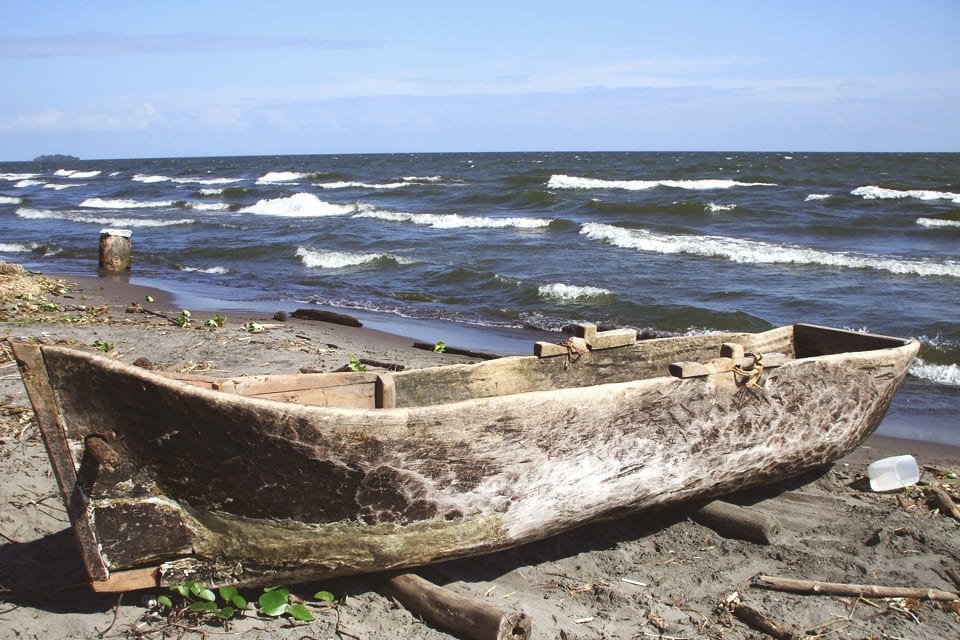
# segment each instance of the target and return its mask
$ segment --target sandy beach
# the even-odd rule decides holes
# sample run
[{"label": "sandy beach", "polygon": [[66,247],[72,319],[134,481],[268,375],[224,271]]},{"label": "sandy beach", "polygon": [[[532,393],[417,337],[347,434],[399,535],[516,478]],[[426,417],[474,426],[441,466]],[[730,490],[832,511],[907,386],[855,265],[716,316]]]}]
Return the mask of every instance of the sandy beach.
[{"label": "sandy beach", "polygon": [[[755,575],[766,575],[809,580],[959,591],[960,581],[960,523],[931,503],[929,483],[938,483],[957,500],[960,448],[874,436],[851,455],[817,472],[773,486],[724,498],[777,518],[783,527],[774,544],[762,545],[724,537],[691,519],[689,509],[645,514],[585,526],[573,532],[502,553],[417,569],[418,574],[455,592],[530,615],[535,638],[591,639],[674,638],[768,638],[732,614],[734,598],[801,638],[947,638],[960,636],[960,603],[921,599],[789,594],[750,586]],[[305,598],[317,619],[309,624],[258,617],[251,612],[226,627],[184,619],[174,625],[147,607],[163,590],[98,596],[89,590],[59,494],[16,367],[7,349],[0,351],[0,638],[93,637],[179,637],[437,639],[459,637],[426,623],[376,591],[378,576],[362,576],[309,585],[283,585]],[[203,328],[217,309],[191,309],[189,327],[174,323],[181,311],[167,292],[96,277],[52,279],[10,270],[0,271],[0,339],[30,337],[101,349],[126,363],[145,357],[158,369],[224,375],[332,371],[347,364],[351,356],[416,368],[472,360],[468,357],[414,348],[414,338],[373,330],[291,318],[278,320],[270,313],[228,311],[222,328]],[[921,485],[900,492],[872,493],[864,482],[866,465],[886,455],[913,454],[921,466]],[[336,607],[322,606],[310,596],[321,589],[336,594]],[[265,330],[255,333],[247,330],[253,321]]]}]

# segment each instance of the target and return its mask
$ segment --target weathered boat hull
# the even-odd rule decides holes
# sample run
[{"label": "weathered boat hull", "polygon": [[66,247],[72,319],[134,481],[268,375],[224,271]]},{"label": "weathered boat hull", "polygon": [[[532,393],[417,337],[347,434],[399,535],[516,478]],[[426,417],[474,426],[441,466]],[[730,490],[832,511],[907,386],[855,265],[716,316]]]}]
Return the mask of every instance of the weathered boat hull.
[{"label": "weathered boat hull", "polygon": [[[764,332],[655,340],[553,358],[520,357],[391,374],[356,374],[285,377],[283,383],[259,378],[176,380],[96,355],[59,346],[13,345],[92,580],[104,588],[129,588],[118,576],[173,585],[195,577],[211,584],[266,584],[413,566],[508,548],[568,530],[591,520],[724,493],[781,479],[836,459],[858,446],[879,424],[920,345],[914,341],[799,325]],[[669,362],[710,358],[731,341],[750,351],[785,353],[786,363],[764,371],[758,385],[731,371],[681,379],[667,374]],[[321,406],[280,401],[307,396],[309,400],[346,406]]]}]

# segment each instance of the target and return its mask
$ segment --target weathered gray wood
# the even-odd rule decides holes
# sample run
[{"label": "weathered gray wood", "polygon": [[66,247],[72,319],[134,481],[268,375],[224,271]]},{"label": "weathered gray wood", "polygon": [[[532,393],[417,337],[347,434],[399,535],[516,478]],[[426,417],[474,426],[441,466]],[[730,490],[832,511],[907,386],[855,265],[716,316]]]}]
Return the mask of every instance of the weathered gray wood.
[{"label": "weathered gray wood", "polygon": [[960,595],[956,592],[927,588],[902,587],[890,586],[824,582],[763,575],[754,576],[751,586],[787,592],[811,595],[834,595],[860,597],[899,598],[913,598],[921,600],[946,601],[960,601]]},{"label": "weathered gray wood", "polygon": [[[499,354],[468,349],[445,345],[443,348],[442,353],[453,355],[457,355],[474,358],[482,360],[491,360],[503,357]],[[412,346],[415,348],[428,351],[436,351],[436,343],[414,342]]]},{"label": "weathered gray wood", "polygon": [[214,383],[214,389],[246,396],[288,402],[294,402],[334,407],[375,408],[375,388],[377,377],[375,373],[355,372],[326,373],[239,377]]},{"label": "weathered gray wood", "polygon": [[[414,566],[516,546],[598,519],[692,499],[702,499],[788,477],[841,456],[856,447],[877,426],[919,347],[917,341],[887,340],[885,349],[790,361],[765,374],[763,395],[743,394],[731,375],[689,380],[667,376],[667,365],[679,359],[709,359],[724,342],[738,342],[751,352],[791,351],[793,334],[789,327],[762,333],[656,340],[586,354],[565,368],[565,358],[520,357],[388,374],[395,384],[398,409],[327,408],[246,397],[188,385],[101,355],[57,346],[42,346],[42,363],[57,394],[56,412],[71,443],[97,433],[119,455],[120,464],[97,475],[89,505],[103,562],[112,572],[159,565],[161,584],[205,575],[211,584],[267,584]],[[73,512],[75,526],[86,514]]]},{"label": "weathered gray wood", "polygon": [[129,271],[131,267],[131,234],[130,230],[112,229],[105,229],[101,231],[99,242],[99,268],[107,271],[118,272]]},{"label": "weathered gray wood", "polygon": [[301,308],[296,310],[290,314],[294,318],[307,320],[320,321],[347,326],[356,327],[362,327],[362,322],[355,317],[344,314],[318,309],[305,309]]},{"label": "weathered gray wood", "polygon": [[507,610],[475,598],[471,598],[438,586],[415,574],[400,574],[385,579],[377,583],[377,591],[399,601],[402,605],[434,626],[453,631],[456,635],[474,640],[526,640],[530,637],[532,625],[531,619],[524,612]]},{"label": "weathered gray wood", "polygon": [[575,337],[582,338],[588,345],[590,349],[595,350],[607,349],[629,345],[636,343],[637,339],[637,333],[635,329],[615,329],[604,331],[598,331],[597,324],[585,323],[580,325],[576,328]]},{"label": "weathered gray wood", "polygon": [[717,500],[703,506],[691,516],[694,521],[710,528],[723,537],[739,539],[764,545],[769,545],[775,543],[779,535],[781,527],[779,522],[775,517],[748,509],[737,505]]}]

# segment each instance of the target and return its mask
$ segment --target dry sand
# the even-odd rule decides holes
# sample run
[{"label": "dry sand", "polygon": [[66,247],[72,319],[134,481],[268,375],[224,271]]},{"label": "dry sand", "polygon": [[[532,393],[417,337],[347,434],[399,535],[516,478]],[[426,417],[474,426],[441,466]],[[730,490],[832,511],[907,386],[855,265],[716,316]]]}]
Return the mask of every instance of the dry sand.
[{"label": "dry sand", "polygon": [[[783,530],[776,544],[766,546],[725,538],[691,520],[689,509],[641,515],[585,526],[576,531],[511,551],[419,569],[418,574],[451,590],[531,615],[534,638],[592,639],[597,638],[764,638],[717,604],[736,591],[747,605],[797,634],[826,638],[960,638],[960,605],[913,600],[787,594],[750,587],[751,577],[762,574],[823,581],[960,590],[948,574],[960,572],[960,522],[932,510],[924,487],[887,494],[870,493],[863,480],[867,463],[889,454],[914,453],[924,469],[921,482],[938,481],[938,471],[960,469],[960,450],[875,437],[847,458],[816,473],[759,491],[728,498],[779,518]],[[365,640],[457,637],[429,625],[373,590],[378,578],[366,576],[288,587],[307,598],[321,588],[342,598],[336,609],[314,608],[317,620],[308,624],[247,616],[225,627],[184,621],[179,627],[151,617],[144,603],[162,590],[100,596],[90,593],[49,464],[16,369],[6,352],[0,355],[0,568],[0,638],[125,637],[361,638]],[[417,367],[469,359],[414,349],[409,338],[317,322],[283,321],[231,312],[224,327],[205,331],[200,325],[214,314],[194,312],[190,328],[179,328],[166,319],[179,315],[164,294],[103,279],[83,278],[63,291],[57,283],[0,271],[0,338],[29,336],[90,346],[112,344],[111,355],[128,362],[144,356],[160,368],[224,375],[337,369],[353,355]],[[255,335],[242,329],[251,320],[269,327]],[[152,313],[126,313],[126,307],[135,301]],[[27,300],[17,298],[26,283],[37,285]],[[956,495],[957,481],[942,481]]]}]

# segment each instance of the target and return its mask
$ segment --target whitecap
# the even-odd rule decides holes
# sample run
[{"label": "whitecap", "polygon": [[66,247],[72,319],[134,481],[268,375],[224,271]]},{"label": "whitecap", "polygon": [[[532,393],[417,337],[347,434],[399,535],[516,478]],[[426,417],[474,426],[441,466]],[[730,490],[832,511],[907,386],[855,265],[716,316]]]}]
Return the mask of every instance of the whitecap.
[{"label": "whitecap", "polygon": [[204,196],[216,196],[224,194],[225,189],[221,188],[203,188],[199,190],[200,194]]},{"label": "whitecap", "polygon": [[0,179],[11,181],[17,181],[35,178],[39,177],[40,174],[34,173],[0,173]]},{"label": "whitecap", "polygon": [[131,179],[135,181],[148,184],[153,183],[165,182],[171,180],[169,176],[155,175],[135,174]]},{"label": "whitecap", "polygon": [[555,174],[551,176],[547,184],[547,188],[558,189],[606,189],[647,190],[662,186],[667,187],[692,190],[704,190],[727,189],[742,186],[778,186],[773,183],[751,182],[743,182],[727,179],[675,180],[608,180]]},{"label": "whitecap", "polygon": [[705,210],[709,212],[714,214],[729,211],[735,210],[738,206],[735,204],[718,204],[710,202],[705,205]]},{"label": "whitecap", "polygon": [[218,266],[207,268],[184,266],[180,266],[179,269],[185,272],[193,272],[217,275],[223,275],[229,273],[229,270],[222,266]]},{"label": "whitecap", "polygon": [[40,245],[33,243],[29,244],[13,243],[0,243],[0,253],[9,253],[30,252],[39,247]]},{"label": "whitecap", "polygon": [[22,207],[16,210],[16,216],[27,219],[58,219],[73,222],[115,227],[140,227],[147,228],[191,224],[196,221],[190,218],[168,219],[147,219],[104,217],[96,217],[67,212],[60,212]]},{"label": "whitecap", "polygon": [[313,183],[313,186],[320,188],[327,189],[359,188],[372,189],[380,189],[384,190],[401,188],[409,185],[405,182],[381,183],[368,183],[349,181],[334,181],[336,182],[317,183]]},{"label": "whitecap", "polygon": [[28,179],[23,179],[17,182],[13,185],[16,188],[25,188],[33,186],[45,184],[40,180],[33,179],[27,178]]},{"label": "whitecap", "polygon": [[592,239],[606,242],[615,246],[662,254],[683,254],[722,258],[738,263],[751,264],[779,264],[820,265],[834,267],[881,270],[897,274],[932,276],[960,277],[960,261],[946,260],[941,262],[890,258],[878,256],[831,252],[795,245],[782,245],[753,240],[716,236],[675,235],[659,234],[643,229],[628,229],[612,225],[597,223],[587,223],[582,225],[580,233]]},{"label": "whitecap", "polygon": [[187,203],[188,208],[199,211],[226,211],[230,209],[230,204],[226,203]]},{"label": "whitecap", "polygon": [[960,386],[960,367],[955,363],[948,365],[940,365],[927,363],[921,358],[916,358],[909,371],[912,376],[940,384],[951,386]]},{"label": "whitecap", "polygon": [[921,217],[916,220],[916,224],[930,228],[947,227],[960,227],[960,220],[953,220],[933,218],[925,218]]},{"label": "whitecap", "polygon": [[828,194],[810,194],[806,196],[805,201],[809,202],[810,201],[817,201],[829,199],[831,196]]},{"label": "whitecap", "polygon": [[553,219],[525,217],[511,217],[501,218],[477,216],[462,216],[458,214],[437,214],[397,212],[367,208],[357,213],[355,217],[372,218],[395,222],[408,222],[440,229],[469,228],[506,228],[511,227],[523,229],[534,229],[548,227]]},{"label": "whitecap", "polygon": [[311,268],[336,269],[372,263],[380,260],[389,259],[400,264],[409,264],[410,260],[386,254],[378,253],[361,253],[334,251],[321,251],[299,247],[296,253],[306,267]]},{"label": "whitecap", "polygon": [[8,204],[17,205],[22,203],[22,198],[18,197],[4,196],[0,196],[0,204]]},{"label": "whitecap", "polygon": [[47,183],[43,185],[43,189],[62,190],[78,187],[87,186],[86,183],[65,184]]},{"label": "whitecap", "polygon": [[336,204],[324,201],[309,193],[297,193],[291,196],[273,199],[262,199],[255,204],[242,208],[239,212],[282,217],[317,217],[341,215],[349,214],[357,209],[355,205]]},{"label": "whitecap", "polygon": [[443,181],[443,176],[407,176],[402,178],[403,181],[408,182],[416,182],[435,183]]},{"label": "whitecap", "polygon": [[126,199],[105,199],[97,197],[85,199],[78,205],[86,208],[113,209],[125,209],[148,208],[170,207],[174,205],[175,201],[141,201]]},{"label": "whitecap", "polygon": [[297,172],[292,172],[286,171],[284,172],[269,172],[257,179],[257,184],[267,184],[290,183],[296,182],[306,177],[308,174]]},{"label": "whitecap", "polygon": [[571,285],[564,283],[553,283],[545,285],[541,285],[538,290],[541,297],[565,300],[572,300],[597,297],[611,295],[612,292],[606,289],[592,286],[583,286]]},{"label": "whitecap", "polygon": [[912,198],[926,201],[947,200],[960,205],[960,193],[944,192],[932,190],[900,190],[884,188],[872,185],[868,186],[859,187],[850,192],[852,195],[859,196],[866,200],[879,199],[895,199]]}]

